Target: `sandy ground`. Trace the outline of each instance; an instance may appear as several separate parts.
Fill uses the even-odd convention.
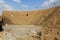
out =
[[[0,40],[40,40],[36,35],[37,32],[41,31],[41,30],[40,26],[28,25],[5,25],[4,27],[3,25],[4,31],[2,32],[0,32],[0,35],[1,33],[0,37],[1,36],[0,38]],[[32,37],[33,34],[35,37]],[[33,33],[32,34],[32,32],[33,32]],[[3,35],[2,37],[1,34],[2,36]]]

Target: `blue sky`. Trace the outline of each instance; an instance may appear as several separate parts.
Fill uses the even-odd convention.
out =
[[[50,8],[56,6],[60,6],[60,0],[0,0],[0,11],[4,11],[2,10],[7,11],[5,10],[10,11],[21,11],[34,10],[38,10]]]
[[[41,9],[41,6],[40,5],[45,1],[47,0],[20,0],[20,2],[11,0],[5,0],[7,4],[11,5],[11,7],[12,5],[15,10],[32,10]]]

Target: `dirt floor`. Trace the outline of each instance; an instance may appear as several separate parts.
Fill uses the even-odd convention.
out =
[[[3,25],[4,31],[0,33],[0,40],[40,40],[39,35],[38,37],[37,32],[40,32],[41,30],[40,26],[28,25],[5,25],[4,27]]]

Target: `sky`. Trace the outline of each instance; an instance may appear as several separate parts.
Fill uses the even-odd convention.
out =
[[[60,6],[60,0],[0,0],[0,15],[2,11],[27,11],[30,10],[28,11],[33,10],[38,10],[50,8],[56,6]]]

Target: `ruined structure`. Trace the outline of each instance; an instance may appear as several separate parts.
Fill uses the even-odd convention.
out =
[[[15,37],[16,39],[12,38],[12,40],[60,40],[60,6],[57,6],[57,7],[53,7],[54,8],[46,9],[46,10],[36,10],[36,11],[22,11],[20,12],[20,11],[3,11],[3,15],[2,14],[3,22],[4,22],[4,24],[9,24],[7,26],[5,26],[5,30],[9,30],[7,32],[12,32],[13,37]],[[27,35],[30,35],[30,36],[27,36]],[[15,25],[14,27],[13,25]],[[34,30],[36,30],[36,32]],[[23,35],[25,35],[23,36]],[[17,25],[18,25],[18,26]],[[15,27],[16,27],[16,28]],[[11,28],[11,29],[10,29]],[[18,29],[17,28],[18,28]],[[19,28],[20,28],[20,29]],[[19,29],[19,30],[18,29]],[[32,29],[32,30],[31,30]],[[28,32],[28,33],[27,32]],[[19,34],[19,35],[18,35]],[[33,36],[32,35],[33,35]],[[38,35],[38,36],[37,36]],[[21,36],[21,37],[20,37]],[[22,38],[23,37],[23,38]],[[7,40],[8,40],[8,39]]]

